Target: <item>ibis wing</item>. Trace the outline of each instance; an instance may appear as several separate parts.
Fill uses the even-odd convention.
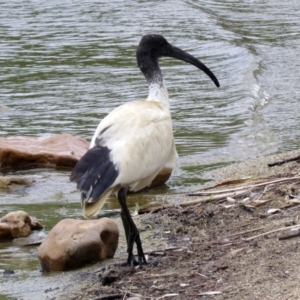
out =
[[[90,202],[94,202],[98,200],[114,182],[118,175],[118,171],[113,163],[110,159],[109,155],[110,151],[106,146],[97,145],[90,149],[89,149],[76,165],[70,176],[70,180],[77,183],[77,188],[81,191],[82,201]]]

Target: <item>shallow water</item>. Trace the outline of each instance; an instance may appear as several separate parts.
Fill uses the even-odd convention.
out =
[[[2,1],[0,13],[0,136],[29,135],[40,135],[66,132],[90,139],[99,121],[111,110],[122,103],[147,96],[147,84],[136,66],[135,50],[141,36],[146,33],[155,32],[163,34],[172,43],[199,58],[213,71],[220,81],[221,88],[217,89],[206,75],[192,66],[169,59],[161,59],[161,64],[170,96],[175,138],[179,155],[178,166],[166,188],[133,196],[129,199],[132,208],[137,201],[141,205],[155,203],[155,194],[195,188],[204,182],[203,172],[236,161],[251,157],[290,150],[299,148],[300,91],[298,81],[300,44],[299,1],[280,1],[276,0],[264,1],[247,0],[241,1],[113,1],[102,3],[98,1],[24,1]],[[37,179],[34,185],[11,192],[0,192],[1,215],[12,210],[23,209],[40,219],[46,230],[31,237],[34,241],[40,238],[59,220],[66,217],[79,218],[81,214],[78,195],[73,184],[68,182],[68,172],[51,170],[32,170],[17,172],[18,175]],[[4,280],[5,284],[0,284],[0,294],[16,295],[15,286],[20,276],[34,279],[40,273],[35,249],[18,247],[14,242],[0,245],[0,269],[14,269],[16,274]],[[107,203],[104,213],[117,208],[116,201]]]

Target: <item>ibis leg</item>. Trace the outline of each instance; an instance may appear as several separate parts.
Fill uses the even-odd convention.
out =
[[[121,208],[121,217],[125,232],[127,243],[127,249],[128,255],[127,264],[130,265],[134,264],[135,262],[133,254],[133,246],[135,242],[137,246],[138,258],[138,262],[141,268],[142,264],[147,264],[143,250],[138,229],[133,221],[129,210],[126,203],[127,189],[128,188],[122,188],[118,193],[118,198]]]

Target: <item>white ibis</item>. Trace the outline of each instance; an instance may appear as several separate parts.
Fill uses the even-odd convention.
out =
[[[168,94],[158,62],[159,58],[163,56],[176,58],[191,64],[205,72],[219,88],[219,83],[216,77],[206,66],[193,56],[169,43],[162,35],[150,34],[142,37],[136,53],[137,62],[149,85],[149,95],[145,101],[141,100],[126,103],[116,108],[101,121],[93,136],[89,149],[76,165],[70,177],[71,181],[76,182],[78,190],[80,190],[84,217],[94,217],[100,210],[108,197],[115,192],[121,207],[121,217],[126,235],[128,256],[127,264],[131,265],[136,263],[133,254],[133,244],[137,245],[138,262],[140,266],[147,263],[143,251],[138,229],[133,221],[126,203],[126,196],[128,191],[138,191],[150,185],[152,181],[165,166],[173,167],[177,156],[174,141]]]

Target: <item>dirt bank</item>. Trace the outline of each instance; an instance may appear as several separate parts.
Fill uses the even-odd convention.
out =
[[[142,299],[292,299],[300,299],[300,265],[300,230],[300,180],[298,179],[299,165],[297,161],[270,168],[266,164],[279,160],[298,155],[299,151],[252,160],[241,164],[237,164],[203,175],[214,180],[210,185],[226,181],[228,184],[201,191],[201,196],[188,196],[184,194],[161,196],[162,203],[174,203],[178,204],[193,200],[194,205],[173,207],[135,217],[135,221],[140,229],[145,252],[149,254],[149,265],[140,270],[117,266],[121,261],[125,261],[126,253],[123,236],[121,236],[120,250],[123,258],[119,261],[111,260],[105,263],[91,266],[76,274],[72,283],[59,290],[57,296],[50,299],[127,299],[136,295]],[[228,181],[234,179],[244,179],[236,181]]]

